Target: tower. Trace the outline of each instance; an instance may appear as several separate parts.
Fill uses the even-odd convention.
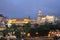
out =
[[[38,17],[41,17],[42,15],[42,11],[40,10],[38,10]]]
[[[37,24],[40,24],[41,23],[42,11],[40,10],[38,10],[38,15],[37,20]]]

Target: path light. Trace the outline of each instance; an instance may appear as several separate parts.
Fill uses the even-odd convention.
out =
[[[23,34],[23,32],[20,33]]]
[[[24,36],[26,34],[24,31]]]
[[[37,31],[35,34],[39,34]]]
[[[30,37],[31,36],[30,33],[27,33],[27,37]]]

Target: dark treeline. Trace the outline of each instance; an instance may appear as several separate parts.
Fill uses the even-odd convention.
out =
[[[22,32],[25,33],[27,33],[24,35],[23,36],[28,36],[27,35],[28,32],[29,33],[31,34],[31,37],[40,36],[48,36],[49,31],[54,30],[52,31],[60,30],[60,24],[55,24],[49,23],[42,25],[34,24],[34,27],[32,27],[30,23],[26,23],[28,24],[24,24],[23,26],[14,24],[11,25],[11,27],[6,27],[6,31],[5,29],[2,33],[3,33],[3,36],[5,36],[10,32],[12,32],[12,35],[14,35],[18,38],[22,37],[21,31]],[[13,34],[13,32],[14,32],[14,33]]]

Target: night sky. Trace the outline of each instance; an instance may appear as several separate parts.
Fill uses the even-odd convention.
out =
[[[0,13],[4,14],[3,15],[8,17],[9,18],[14,18],[12,17],[21,18],[25,18],[29,16],[32,18],[36,18],[37,17],[37,13],[39,9],[43,11],[43,15],[49,15],[60,16],[60,0],[0,0]]]

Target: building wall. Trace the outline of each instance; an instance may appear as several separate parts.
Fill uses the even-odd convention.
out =
[[[41,19],[41,23],[45,23],[46,21],[46,17],[45,17]]]
[[[25,24],[30,22],[30,19],[24,19],[22,20],[18,19],[20,20],[16,19],[9,19],[8,22],[8,24],[15,24],[13,23],[18,24]]]
[[[40,24],[41,22],[41,17],[38,17],[37,20],[37,24]]]
[[[50,23],[54,23],[55,18],[53,17],[55,16],[48,16],[47,14],[46,19],[46,21]]]
[[[35,19],[31,19],[31,24],[36,24],[37,22],[37,20]]]
[[[6,20],[2,14],[0,14],[0,27],[5,27],[5,22]]]
[[[46,16],[42,16],[37,18],[37,23],[39,24],[47,22],[50,23],[54,23],[55,21],[55,17],[53,16],[48,16],[50,15]]]

